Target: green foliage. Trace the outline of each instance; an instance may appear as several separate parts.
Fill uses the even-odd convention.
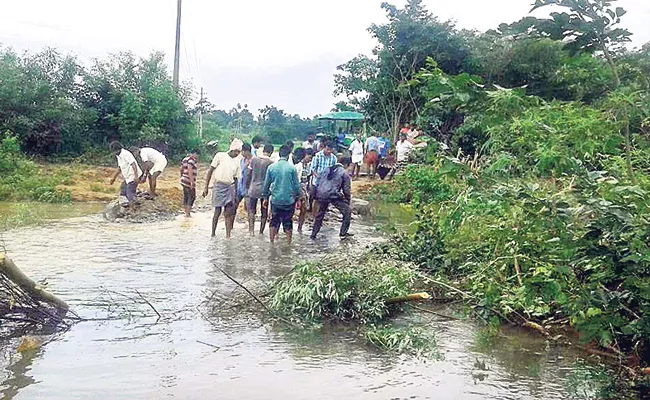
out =
[[[634,399],[640,397],[632,396],[627,384],[623,380],[619,379],[604,367],[600,366],[589,365],[581,361],[574,364],[565,384],[568,391],[573,399],[587,400],[606,399],[615,399],[619,400],[626,399]]]
[[[279,279],[273,287],[271,305],[273,309],[290,318],[313,320],[320,320],[324,318],[344,321],[357,320],[364,322],[380,320],[388,315],[389,307],[385,305],[385,300],[395,297],[404,296],[410,293],[417,275],[409,265],[384,258],[368,254],[361,257],[328,259],[315,263],[304,263],[299,265],[288,275]]]
[[[469,53],[464,41],[451,21],[441,22],[424,8],[421,0],[409,0],[403,10],[384,2],[381,7],[387,12],[388,24],[372,24],[369,30],[378,43],[371,57],[361,55],[338,67],[339,72],[335,77],[335,94],[348,96],[350,105],[361,108],[378,130],[383,130],[395,133],[401,124],[406,122],[424,106],[426,100],[413,91],[406,83],[425,66],[430,56],[446,73],[456,74],[465,70],[465,62]]]
[[[68,176],[60,175],[48,175],[41,173],[35,164],[25,158],[19,150],[18,140],[14,135],[5,134],[0,142],[0,201],[18,201],[29,200],[56,203],[54,202],[66,202],[70,201],[70,193],[66,191],[60,191],[55,188]]]
[[[392,325],[382,325],[378,326],[372,325],[364,330],[364,335],[367,342],[383,350],[396,353],[404,354],[410,354],[415,356],[427,358],[440,359],[441,355],[438,350],[437,346],[437,342],[433,331],[420,327],[396,327]]]
[[[415,234],[400,239],[397,247],[403,260],[416,263],[431,273],[444,275],[464,282],[467,290],[487,309],[497,309],[504,315],[517,311],[531,319],[539,319],[559,313],[567,316],[587,340],[595,339],[609,346],[615,339],[620,346],[631,349],[650,335],[650,326],[644,322],[650,314],[650,297],[646,289],[650,279],[650,248],[646,242],[650,234],[650,197],[643,189],[622,184],[603,173],[594,173],[584,177],[574,176],[553,181],[525,180],[512,180],[483,185],[460,192],[450,201],[422,206]]]
[[[616,128],[600,110],[575,103],[551,102],[553,103],[543,103],[539,106],[527,108],[518,116],[501,125],[490,126],[486,129],[489,135],[488,148],[491,154],[507,153],[517,158],[522,173],[533,168],[542,176],[559,176],[564,173],[575,173],[585,166],[589,169],[603,169],[603,155],[619,155],[623,137],[618,133]]]
[[[433,169],[429,167],[418,165],[409,165],[403,172],[396,176],[394,185],[388,186],[378,186],[376,194],[383,190],[382,197],[385,200],[399,203],[426,204],[430,202],[443,202],[452,198],[455,192],[450,183],[454,179],[448,179],[448,175],[453,172],[448,169]],[[450,163],[447,167],[453,166]]]
[[[612,4],[617,0],[536,0],[531,12],[539,8],[547,6],[557,6],[569,9],[568,13],[551,12],[551,19],[540,19],[528,17],[510,27],[517,32],[526,32],[532,30],[539,35],[556,40],[567,40],[567,47],[575,51],[585,51],[589,52],[602,51],[607,51],[613,46],[620,46],[624,43],[630,41],[631,33],[624,29],[615,27],[621,22],[621,17],[627,13],[622,7],[613,8]]]
[[[263,134],[269,139],[271,143],[278,144],[284,143],[288,140],[301,139],[305,138],[309,134],[314,134],[317,129],[317,123],[310,119],[304,119],[297,115],[289,115],[273,106],[267,106],[260,110],[260,114],[258,120],[258,124]]]

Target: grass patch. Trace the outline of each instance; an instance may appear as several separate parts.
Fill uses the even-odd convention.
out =
[[[69,202],[71,198],[70,192],[65,190],[58,190],[57,186],[72,179],[72,175],[65,171],[58,171],[54,173],[47,173],[37,167],[35,163],[25,158],[20,151],[16,137],[7,136],[0,140],[0,201],[35,201],[53,203]]]
[[[426,358],[441,359],[442,357],[438,350],[437,342],[434,332],[421,327],[398,327],[391,325],[381,325],[379,326],[371,325],[364,333],[365,338],[368,343],[382,350],[403,354],[409,354],[420,357]]]
[[[417,291],[418,273],[411,264],[397,261],[389,256],[371,251],[360,256],[334,257],[315,262],[299,264],[287,275],[276,282],[272,289],[270,307],[279,314],[296,321],[318,324],[324,321],[350,322],[357,323],[365,342],[379,349],[394,353],[400,353],[429,358],[440,358],[434,333],[422,327],[410,326],[394,326],[388,317],[401,310],[402,305],[387,305],[386,300],[407,295]]]

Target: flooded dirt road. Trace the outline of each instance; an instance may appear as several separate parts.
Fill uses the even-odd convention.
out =
[[[115,320],[77,323],[67,332],[43,338],[45,345],[22,356],[14,351],[19,339],[1,345],[0,398],[13,399],[335,399],[568,399],[567,387],[576,356],[570,351],[525,334],[512,333],[493,346],[481,349],[476,343],[476,326],[470,321],[442,321],[430,315],[410,317],[424,319],[436,332],[443,361],[429,361],[387,354],[369,348],[350,330],[339,327],[301,333],[268,323],[255,314],[237,312],[207,316],[203,302],[214,293],[226,297],[236,288],[212,263],[241,281],[268,281],[287,272],[296,261],[365,246],[381,237],[374,228],[356,221],[353,227],[358,239],[352,243],[340,243],[333,226],[322,231],[329,239],[314,243],[299,235],[291,248],[269,245],[267,237],[248,238],[244,224],[238,221],[231,241],[225,241],[222,224],[215,239],[209,239],[210,214],[198,212],[193,219],[180,218],[153,224],[111,224],[93,216],[58,221],[42,226],[14,230],[4,235],[8,253],[25,273],[37,279],[47,279],[49,290],[65,300],[83,317],[115,316]],[[158,318],[150,306],[138,301],[138,291],[162,316]]]

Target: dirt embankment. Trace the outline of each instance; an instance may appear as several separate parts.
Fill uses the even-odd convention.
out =
[[[103,213],[108,220],[127,219],[136,222],[145,222],[152,219],[163,219],[174,215],[182,210],[183,193],[179,181],[179,172],[177,168],[168,167],[158,180],[157,189],[159,196],[155,201],[146,200],[144,195],[140,197],[138,209],[134,215],[129,215],[128,211],[116,205],[121,183],[119,179],[111,186],[110,181],[115,172],[115,168],[82,164],[71,164],[67,165],[42,165],[42,172],[48,174],[54,174],[66,177],[57,188],[69,191],[73,202],[93,202],[110,204]],[[354,198],[361,199],[376,185],[387,183],[383,181],[363,178],[352,181],[352,194]],[[204,163],[200,167],[197,186],[198,197],[194,209],[209,208],[210,197],[204,199],[200,195],[204,187],[207,173],[208,165]],[[146,182],[139,185],[138,190],[144,192],[149,192],[149,184]],[[244,216],[246,215],[242,202],[240,214]],[[357,202],[362,203],[362,199]],[[357,204],[357,208],[362,207]]]
[[[119,177],[113,186],[109,184],[116,168],[79,164],[71,165],[47,165],[42,167],[45,173],[52,173],[63,170],[71,177],[65,181],[56,188],[69,191],[74,202],[108,202],[114,200],[118,195],[120,186]],[[182,190],[179,183],[178,168],[168,167],[158,180],[158,191],[163,198],[182,207]],[[363,179],[352,181],[352,192],[354,197],[363,197],[374,185],[387,183],[384,181]],[[199,190],[204,187],[207,165],[202,165],[199,173],[198,186]],[[148,191],[148,182],[139,186],[140,190]]]
[[[43,167],[45,173],[63,172],[70,177],[62,182],[57,189],[70,191],[73,202],[110,202],[118,197],[120,188],[120,178],[111,186],[110,181],[117,169],[108,167],[79,164],[72,165],[47,165]],[[174,168],[167,168],[163,174],[158,180],[157,190],[162,198],[181,209],[182,205],[182,191],[178,179],[178,170]],[[139,190],[148,191],[149,187],[148,183],[139,185]]]

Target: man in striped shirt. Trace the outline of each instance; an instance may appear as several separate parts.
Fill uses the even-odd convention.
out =
[[[317,153],[314,157],[312,161],[312,170],[316,180],[315,184],[317,184],[322,174],[326,172],[330,167],[334,166],[337,162],[337,156],[333,154],[334,148],[334,144],[331,142],[327,142],[323,150]]]
[[[183,203],[186,217],[190,217],[192,207],[196,198],[196,183],[198,171],[198,162],[197,160],[200,153],[199,149],[195,149],[182,160],[180,168],[180,182],[183,188],[184,195],[184,199]]]
[[[315,195],[315,190],[322,174],[326,174],[330,167],[334,166],[337,162],[337,157],[334,153],[335,143],[329,140],[322,144],[322,150],[316,153],[313,158],[311,166],[312,174],[312,185],[309,194],[310,200],[309,207],[314,215],[315,217],[316,210],[318,203],[314,203]]]

